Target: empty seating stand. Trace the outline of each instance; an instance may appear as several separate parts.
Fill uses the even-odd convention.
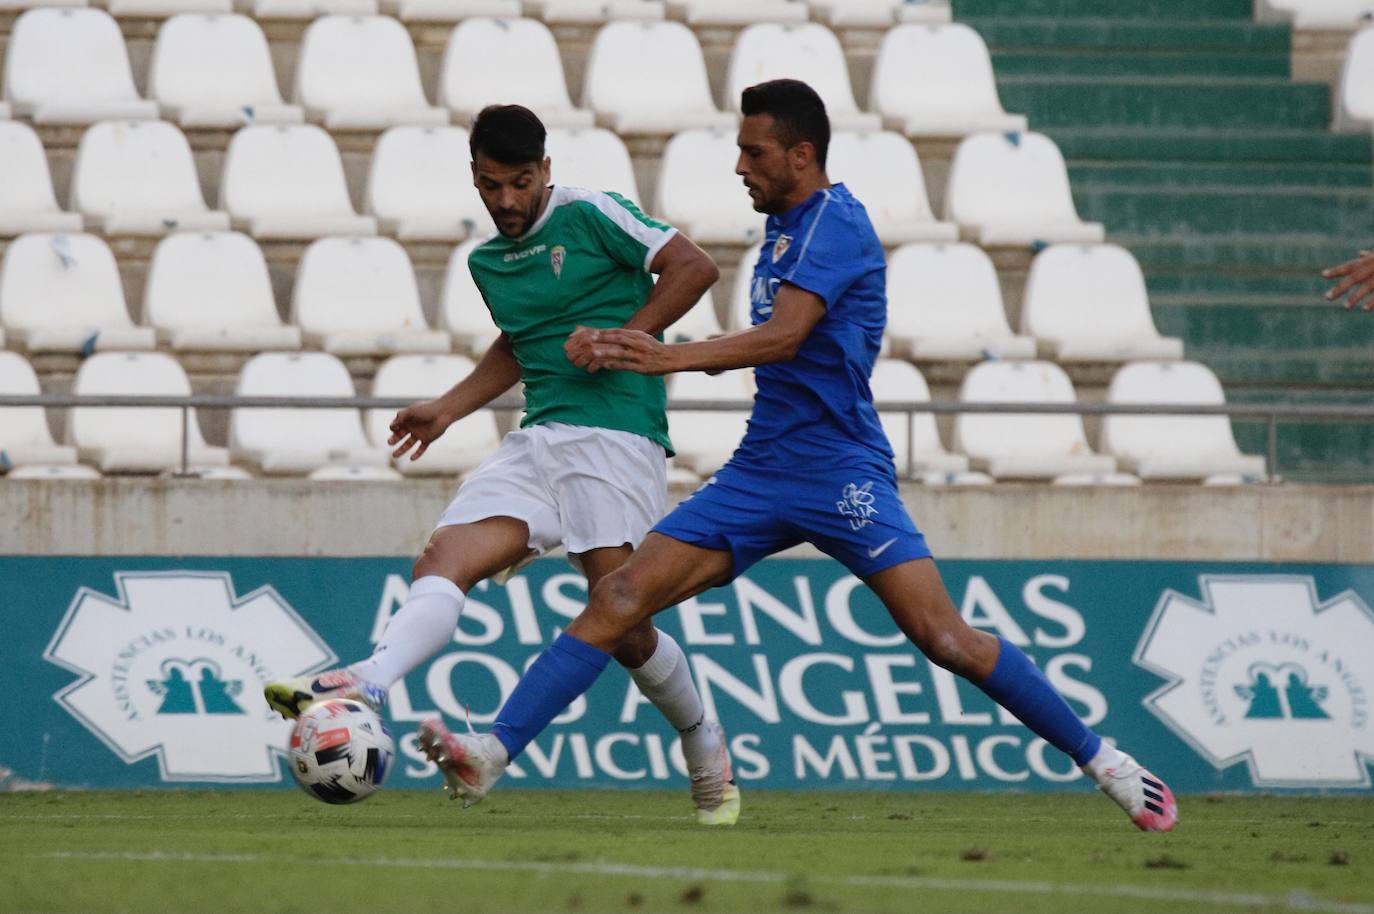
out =
[[[733,170],[738,154],[733,131],[694,129],[677,134],[665,146],[652,213],[678,228],[699,244],[748,244],[762,237],[765,217],[754,210],[749,195]]]
[[[46,157],[40,140],[32,128],[20,122],[0,121],[0,237],[17,235],[27,232],[64,232],[79,231],[83,225],[80,215],[61,211],[57,205]]]
[[[574,108],[569,96],[561,58],[553,35],[543,23],[527,18],[501,19],[480,17],[463,20],[451,33],[441,65],[439,101],[456,115],[459,123],[466,124],[485,106],[496,103],[524,105],[534,111],[548,127],[589,127],[595,122],[593,112]]]
[[[451,335],[458,350],[480,357],[500,335],[483,298],[472,278],[468,265],[468,255],[490,235],[469,240],[455,249],[449,259],[440,303],[440,324]]]
[[[954,223],[936,221],[930,207],[923,174],[914,146],[899,134],[885,130],[866,133],[840,132],[832,137],[827,164],[827,172],[832,181],[845,183],[849,190],[864,206],[881,241],[886,247],[918,241],[956,241],[960,232]]]
[[[381,134],[373,153],[365,193],[365,213],[379,219],[383,230],[402,240],[437,241],[459,241],[490,224],[490,218],[474,186],[470,164],[468,131],[459,127],[394,127]]]
[[[0,407],[0,471],[12,471],[16,467],[31,465],[48,466],[75,464],[78,457],[75,447],[57,444],[52,437],[43,406]],[[17,353],[0,350],[0,393],[8,395],[34,396],[41,393],[38,377],[30,363]]]
[[[732,111],[740,111],[742,90],[763,81],[786,77],[803,80],[813,87],[824,101],[833,130],[869,130],[881,127],[881,117],[860,111],[855,101],[845,56],[837,38],[830,30],[816,23],[789,25],[774,23],[760,23],[745,28],[740,34],[733,49],[726,80],[726,103]]]
[[[432,442],[422,457],[412,460],[413,452],[392,460],[395,468],[405,475],[455,475],[473,469],[497,449],[500,439],[494,412],[483,408],[452,424],[441,437]],[[375,397],[427,400],[441,395],[473,371],[475,363],[462,355],[395,355],[378,367],[372,392]],[[368,439],[378,447],[389,447],[390,423],[395,414],[394,410],[375,409],[366,411],[365,420]]]

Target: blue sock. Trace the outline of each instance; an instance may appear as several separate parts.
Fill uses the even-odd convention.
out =
[[[1100,747],[1101,739],[1076,716],[1068,704],[1042,673],[1018,647],[999,637],[1000,651],[994,670],[979,686],[988,696],[1012,713],[1029,728],[1052,745],[1069,755],[1080,767],[1091,760]]]
[[[576,698],[590,688],[610,660],[612,656],[564,632],[532,664],[500,711],[491,731],[506,748],[509,759],[514,760],[541,731]]]

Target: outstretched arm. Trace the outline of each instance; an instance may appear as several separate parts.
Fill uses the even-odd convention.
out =
[[[1361,251],[1359,258],[1326,270],[1321,274],[1328,280],[1343,279],[1340,283],[1331,289],[1326,296],[1328,300],[1334,301],[1354,289],[1354,291],[1343,305],[1347,309],[1353,309],[1363,301],[1363,309],[1367,311],[1374,310],[1374,298],[1369,298],[1374,292],[1374,251]]]
[[[645,303],[624,325],[626,329],[642,331],[657,336],[687,313],[719,278],[719,269],[709,255],[683,234],[677,233],[653,257],[649,270],[660,277]]]
[[[450,425],[486,405],[516,384],[520,378],[520,367],[515,358],[509,337],[503,332],[488,349],[471,373],[443,395],[432,400],[419,402],[398,412],[390,425],[391,435],[387,443],[396,446],[392,456],[400,457],[415,448],[409,459],[416,460],[424,454],[430,444],[444,433]]]
[[[698,370],[712,372],[789,361],[794,358],[810,332],[826,313],[825,303],[818,295],[784,282],[774,298],[772,315],[764,323],[710,340],[673,344],[661,343],[646,333],[628,329],[597,330],[583,327],[571,336],[564,347],[572,363],[590,370],[621,370],[652,375]]]

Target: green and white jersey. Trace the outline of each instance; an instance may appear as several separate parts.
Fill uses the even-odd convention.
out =
[[[578,326],[620,327],[643,306],[654,285],[648,268],[655,256],[677,231],[644,215],[634,204],[617,194],[554,186],[544,213],[526,235],[514,240],[499,234],[473,250],[467,263],[497,326],[510,337],[525,387],[526,410],[521,427],[554,422],[627,431],[650,438],[672,454],[665,413],[666,397],[664,379],[620,371],[589,372],[570,363],[563,345]]]

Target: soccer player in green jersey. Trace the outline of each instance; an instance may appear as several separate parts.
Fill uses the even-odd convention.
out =
[[[470,132],[474,182],[499,232],[469,255],[470,271],[501,333],[472,372],[444,395],[399,411],[391,426],[395,456],[416,459],[451,425],[523,381],[527,408],[520,429],[506,436],[499,449],[463,482],[414,567],[409,597],[391,620],[372,656],[349,667],[266,686],[267,702],[288,718],[322,698],[352,697],[380,707],[393,683],[451,642],[467,593],[479,582],[508,572],[561,544],[592,586],[626,560],[666,509],[666,456],[670,454],[663,379],[624,372],[589,374],[568,361],[563,343],[579,326],[629,328],[657,335],[685,314],[719,277],[714,261],[686,237],[644,215],[634,204],[615,194],[552,185],[543,125],[529,109],[511,105],[490,107],[480,112]],[[740,801],[719,722],[707,720],[685,656],[674,639],[645,622],[615,655],[645,695],[680,733],[700,823],[734,824]]]

